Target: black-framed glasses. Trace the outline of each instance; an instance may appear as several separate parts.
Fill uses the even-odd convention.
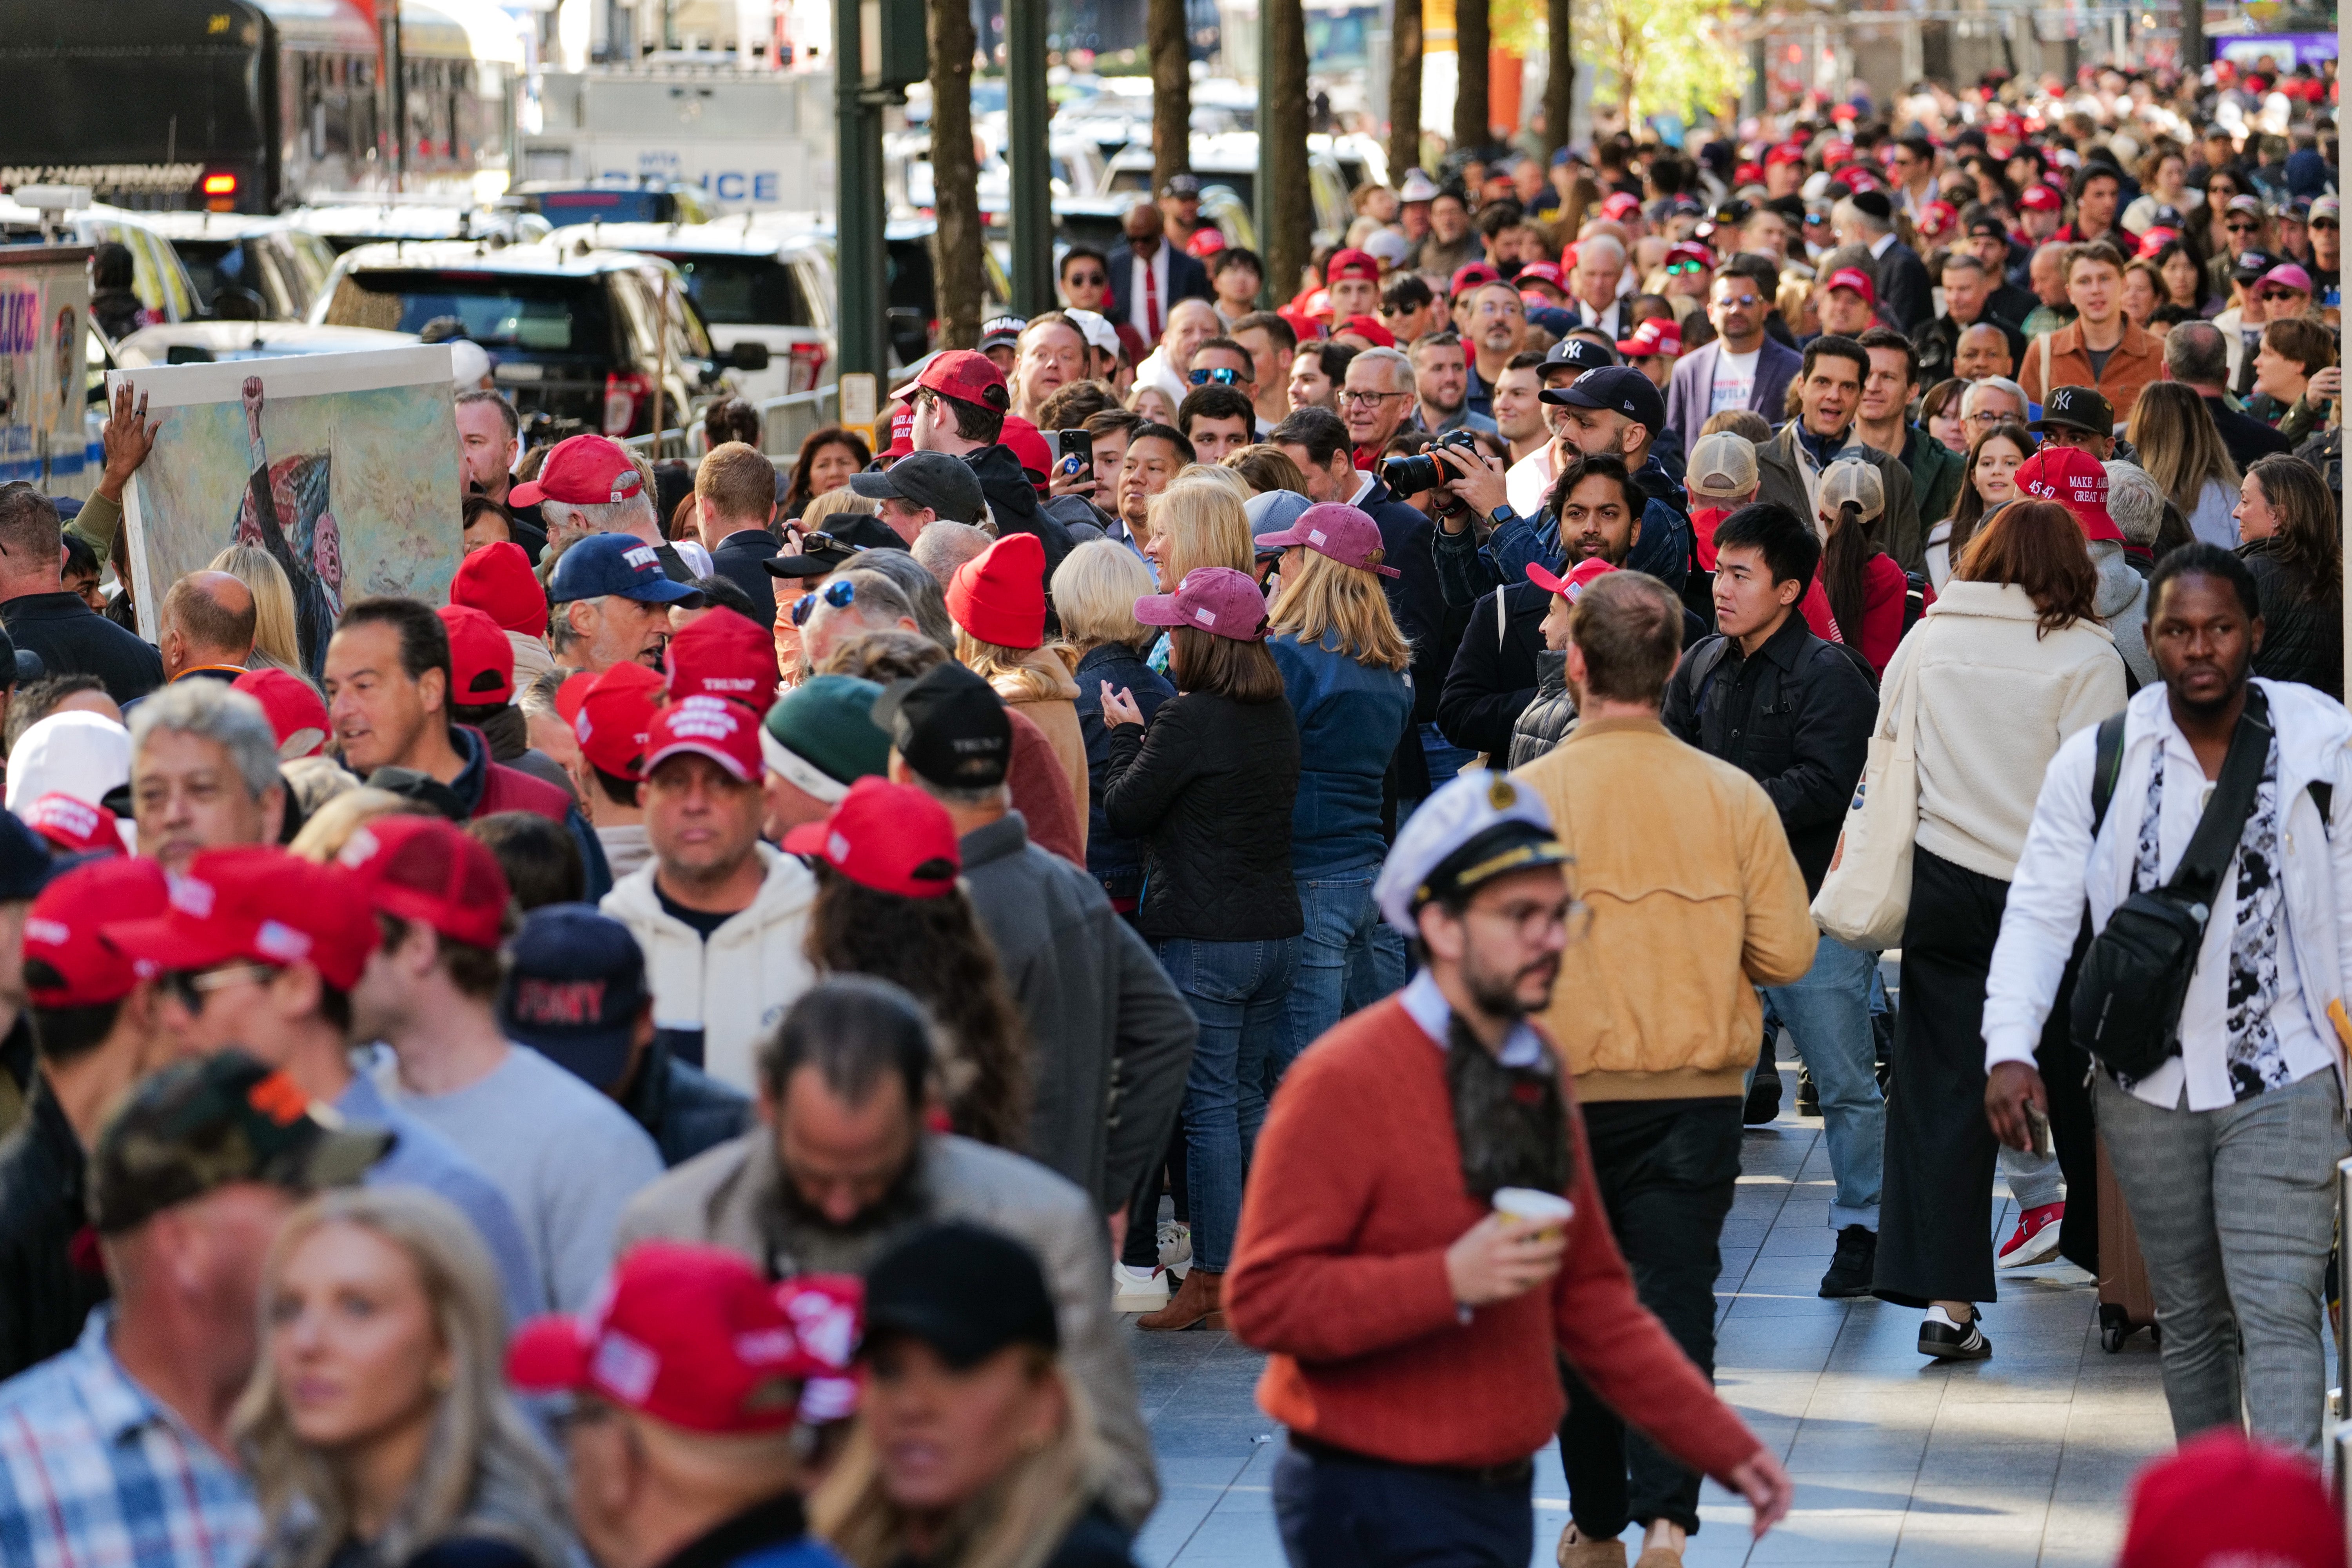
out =
[[[212,969],[167,971],[161,978],[163,985],[191,1015],[203,1013],[208,994],[247,980],[263,981],[275,972],[268,965],[248,963]]]
[[[839,609],[847,607],[856,601],[856,584],[845,578],[827,582],[821,589],[803,595],[794,602],[791,613],[792,621],[795,627],[803,626],[814,611],[820,597],[829,606]]]
[[[1231,386],[1241,382],[1242,376],[1240,372],[1228,368],[1194,368],[1188,373],[1188,384],[1194,386],[1215,384]]]
[[[2258,233],[2262,226],[2258,219],[2225,222],[2225,231],[2231,233]]]

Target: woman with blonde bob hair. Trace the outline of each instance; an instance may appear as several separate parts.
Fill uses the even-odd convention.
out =
[[[1103,1568],[1131,1563],[1129,1536],[1100,1502],[1106,1460],[1081,1384],[1064,1365],[1055,1310],[1038,1261],[1018,1240],[972,1224],[923,1226],[881,1254],[866,1275],[866,1331],[859,1355],[866,1375],[858,1421],[841,1457],[809,1501],[812,1528],[856,1568],[1040,1568],[1050,1562]],[[986,1327],[974,1330],[964,1304],[976,1298],[994,1304]]]
[[[1111,830],[1105,820],[1103,800],[1111,752],[1097,698],[1102,688],[1131,690],[1146,722],[1175,691],[1171,682],[1143,661],[1142,651],[1150,636],[1134,616],[1134,602],[1153,593],[1152,569],[1125,543],[1102,538],[1080,545],[1066,557],[1051,580],[1052,595],[1065,633],[1079,657],[1073,675],[1080,697],[1076,705],[1088,773],[1087,864],[1118,911],[1133,911],[1142,885],[1142,847],[1139,841]]]
[[[226,572],[245,583],[252,595],[256,610],[256,626],[250,665],[279,668],[309,678],[299,658],[294,595],[285,571],[267,551],[253,545],[233,545],[219,552],[207,564],[206,570]]]
[[[1384,923],[1371,894],[1387,847],[1382,829],[1383,784],[1398,746],[1412,731],[1411,645],[1395,624],[1381,579],[1400,574],[1385,563],[1382,535],[1371,516],[1350,505],[1326,503],[1307,508],[1286,530],[1255,536],[1257,549],[1281,549],[1281,589],[1271,606],[1268,649],[1281,672],[1300,739],[1300,779],[1292,821],[1291,866],[1304,921],[1297,977],[1286,998],[1288,1034],[1267,1065],[1265,1089],[1270,1095],[1291,1060],[1344,1016],[1404,985],[1407,964],[1402,938]]]
[[[254,1480],[268,1531],[256,1568],[421,1568],[461,1562],[468,1568],[568,1568],[572,1546],[555,1468],[504,1389],[502,1304],[493,1264],[467,1220],[443,1199],[415,1188],[387,1186],[331,1192],[306,1203],[279,1231],[263,1269],[263,1349],[231,1426]]]
[[[1243,503],[1250,497],[1245,481],[1230,468],[1187,468],[1148,504],[1149,539],[1143,548],[1153,566],[1160,593],[1172,593],[1192,571],[1203,567],[1222,567],[1249,573],[1255,552]]]

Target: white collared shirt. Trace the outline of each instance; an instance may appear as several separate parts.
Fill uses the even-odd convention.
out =
[[[1168,291],[1169,244],[1163,237],[1149,258],[1132,255],[1129,294],[1130,323],[1149,341],[1156,341],[1165,325],[1171,304]],[[1152,290],[1158,303],[1160,321],[1151,324],[1147,314],[1146,271],[1150,272]]]
[[[1897,236],[1891,230],[1878,237],[1869,247],[1871,257],[1875,260],[1883,258],[1887,249],[1896,243]]]
[[[1399,1004],[1441,1050],[1450,1049],[1449,1025],[1453,1010],[1428,969],[1423,969],[1399,994]],[[1544,1059],[1545,1047],[1534,1029],[1523,1020],[1514,1026],[1496,1058],[1506,1068],[1526,1069],[1534,1068]]]
[[[1376,475],[1360,470],[1354,470],[1359,480],[1358,487],[1347,504],[1360,508],[1366,496],[1378,480]]]

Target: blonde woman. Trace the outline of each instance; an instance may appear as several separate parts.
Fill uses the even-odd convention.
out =
[[[226,572],[245,583],[253,595],[256,610],[256,631],[249,662],[252,667],[274,667],[306,675],[299,656],[294,594],[283,569],[267,551],[252,545],[236,545],[222,550],[207,563],[207,570]]]
[[[1134,616],[1133,603],[1155,591],[1151,568],[1121,542],[1100,538],[1076,547],[1055,573],[1050,586],[1065,635],[1078,657],[1072,677],[1081,696],[1099,689],[1101,684],[1131,690],[1147,724],[1162,701],[1175,696],[1173,685],[1142,660],[1150,635]],[[1088,769],[1087,864],[1117,910],[1125,914],[1135,910],[1143,880],[1141,844],[1108,827],[1103,816],[1103,781],[1110,762],[1108,737],[1097,705],[1081,700],[1076,709]]]
[[[1256,547],[1281,549],[1281,589],[1271,606],[1268,647],[1281,671],[1300,738],[1300,777],[1291,834],[1291,867],[1305,922],[1297,976],[1287,996],[1288,1038],[1268,1067],[1268,1092],[1297,1054],[1347,1015],[1403,985],[1407,959],[1401,937],[1384,925],[1371,894],[1386,849],[1381,819],[1384,780],[1399,744],[1411,731],[1410,645],[1393,618],[1380,579],[1399,574],[1385,563],[1382,537],[1373,518],[1353,506],[1327,503],[1307,508],[1286,530],[1256,536]]]
[[[1024,714],[1044,731],[1062,767],[1074,808],[1089,798],[1087,755],[1076,712],[1077,688],[1071,675],[1076,658],[1064,643],[1047,643],[1044,546],[1035,534],[1022,532],[1004,535],[956,570],[945,591],[945,606],[957,629],[957,660],[987,680],[1007,707]],[[1077,813],[1083,852],[1087,816]]]
[[[810,1524],[855,1568],[1039,1568],[1050,1563],[1112,1568],[1131,1564],[1129,1536],[1101,1504],[1105,1457],[1082,1386],[1064,1364],[1055,1310],[1039,1262],[1018,1240],[968,1223],[921,1227],[881,1254],[866,1277],[866,1331],[858,1354],[865,1371],[859,1418],[842,1456],[810,1500]],[[989,1324],[979,1335],[949,1332],[960,1319],[965,1290],[992,1303]]]
[[[467,1220],[445,1200],[416,1188],[393,1185],[333,1192],[309,1202],[278,1232],[265,1266],[260,1297],[264,1347],[232,1423],[265,1516],[267,1534],[256,1568],[566,1568],[572,1549],[554,1468],[504,1389],[502,1308],[494,1266]]]
[[[1151,563],[1160,593],[1173,593],[1189,573],[1200,567],[1219,566],[1254,574],[1255,548],[1244,502],[1248,499],[1245,483],[1232,470],[1197,466],[1186,468],[1148,504],[1144,553]],[[1150,646],[1145,659],[1150,668],[1165,677],[1169,672],[1171,642],[1163,635]]]
[[[2182,382],[2157,382],[2143,390],[2129,416],[2126,434],[2145,469],[2185,517],[2195,537],[2231,550],[2240,542],[2233,514],[2242,478],[2200,395]]]

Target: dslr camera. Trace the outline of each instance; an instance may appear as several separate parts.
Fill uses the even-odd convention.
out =
[[[1459,428],[1438,438],[1431,449],[1421,454],[1386,458],[1380,466],[1380,479],[1391,493],[1401,498],[1432,490],[1436,491],[1436,506],[1441,512],[1451,512],[1462,505],[1442,486],[1458,471],[1434,456],[1435,448],[1451,447],[1465,450],[1474,459],[1484,457],[1472,432]]]

